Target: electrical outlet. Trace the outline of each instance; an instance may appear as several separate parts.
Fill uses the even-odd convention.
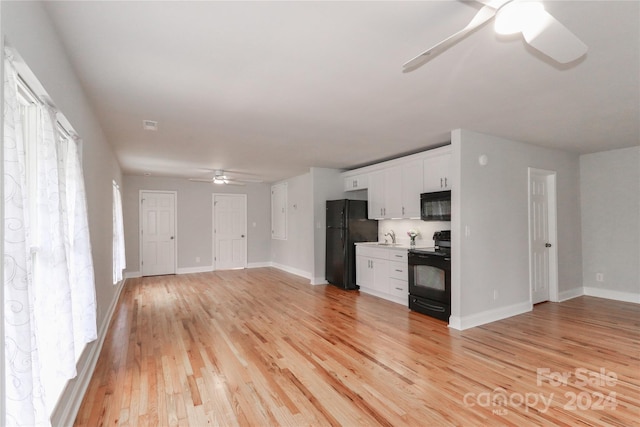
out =
[[[195,260],[196,263],[199,263],[200,261],[200,257],[196,257]]]
[[[596,281],[599,282],[603,282],[604,280],[604,274],[602,273],[596,273]]]
[[[465,237],[470,237],[471,235],[471,227],[467,225],[465,227]]]
[[[497,289],[494,289],[493,295],[493,299],[496,300],[498,299],[499,294]]]

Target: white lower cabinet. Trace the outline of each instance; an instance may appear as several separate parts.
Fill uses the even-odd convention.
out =
[[[356,282],[362,292],[367,293],[404,305],[408,305],[408,282],[407,249],[390,249],[383,247],[378,247],[363,245],[356,245]]]

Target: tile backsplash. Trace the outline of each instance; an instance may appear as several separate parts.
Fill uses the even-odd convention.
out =
[[[419,232],[419,234],[416,239],[416,246],[433,246],[434,242],[432,238],[435,231],[451,230],[451,222],[428,221],[404,219],[392,220],[378,220],[378,241],[383,242],[386,240],[391,241],[389,237],[384,235],[392,229],[396,235],[396,242],[408,244],[410,239],[407,233],[411,228]]]

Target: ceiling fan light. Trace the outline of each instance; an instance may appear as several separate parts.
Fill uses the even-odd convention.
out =
[[[539,2],[534,2],[525,1],[521,2],[512,2],[507,4],[498,11],[495,20],[494,28],[497,33],[503,35],[515,34],[521,32],[525,29],[535,28],[541,25],[544,20],[545,12],[543,4]]]
[[[226,178],[227,177],[214,177],[213,182],[214,184],[218,184],[220,185],[225,184],[229,183],[228,182]]]

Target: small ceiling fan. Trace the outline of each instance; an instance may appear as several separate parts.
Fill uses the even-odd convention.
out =
[[[223,185],[233,185],[244,186],[244,183],[260,183],[264,181],[257,179],[237,178],[233,178],[226,174],[225,171],[218,169],[215,170],[211,170],[214,172],[214,176],[211,178],[189,178],[190,181],[201,182],[209,182],[214,184]]]
[[[420,67],[437,55],[451,47],[495,17],[495,30],[500,34],[514,34],[521,33],[528,44],[545,55],[562,64],[576,60],[585,54],[588,48],[583,42],[545,10],[541,2],[537,1],[501,0],[476,0],[484,5],[467,25],[462,29],[407,62],[403,66],[403,73],[410,72]]]

